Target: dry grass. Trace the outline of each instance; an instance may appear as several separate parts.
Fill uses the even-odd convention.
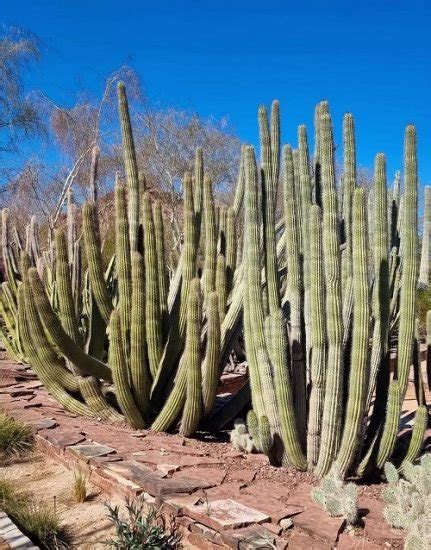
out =
[[[14,458],[19,458],[24,456],[32,450],[34,439],[31,427],[27,426],[21,422],[14,419],[0,412],[0,463],[9,461]]]
[[[55,507],[42,502],[36,502],[31,495],[17,491],[11,482],[4,477],[0,477],[0,508],[4,510],[18,527],[24,533],[36,544],[42,548],[49,549],[66,548],[67,544],[64,542],[65,536],[64,530],[61,524],[60,517]]]
[[[85,502],[87,495],[88,490],[87,487],[88,478],[84,473],[79,470],[74,472],[73,490],[73,494],[76,502],[81,503]]]

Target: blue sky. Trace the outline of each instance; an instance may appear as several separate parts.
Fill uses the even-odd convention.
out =
[[[374,155],[381,150],[387,154],[389,177],[401,166],[403,131],[407,122],[416,124],[418,131],[420,177],[424,183],[431,181],[431,7],[426,0],[297,1],[194,1],[68,0],[3,2],[1,18],[2,24],[24,26],[42,38],[44,51],[43,62],[32,72],[28,85],[43,90],[59,104],[70,100],[74,91],[85,86],[94,93],[100,93],[106,76],[124,63],[130,64],[140,75],[149,96],[162,104],[195,110],[204,115],[227,116],[243,141],[256,142],[256,113],[258,105],[277,98],[281,101],[283,141],[296,143],[296,125],[305,122],[311,133],[314,104],[321,99],[329,99],[339,144],[342,114],[350,110],[356,119],[359,164],[372,167]]]

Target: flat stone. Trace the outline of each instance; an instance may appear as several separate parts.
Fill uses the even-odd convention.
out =
[[[69,446],[69,450],[74,453],[81,455],[88,459],[98,457],[104,457],[111,454],[115,453],[116,451],[114,448],[94,442],[90,443],[85,443]]]
[[[278,483],[276,483],[266,480],[261,479],[251,484],[243,489],[244,493],[247,493],[252,495],[256,495],[259,499],[269,497],[269,498],[284,499],[288,497],[289,493],[289,489]]]
[[[283,518],[295,516],[303,512],[304,508],[303,506],[284,504],[277,500],[270,497],[260,498],[256,498],[256,496],[240,494],[239,498],[240,502],[253,507],[268,515],[273,523],[278,524]]]
[[[48,430],[41,430],[39,433],[42,437],[54,445],[62,449],[63,449],[67,446],[75,445],[85,440],[85,436],[84,436],[77,431],[67,430],[61,427]]]
[[[190,494],[198,489],[208,488],[212,485],[201,480],[195,480],[190,478],[170,479],[164,478],[162,473],[151,469],[135,461],[124,461],[106,465],[105,472],[113,472],[121,475],[128,479],[153,496],[159,496],[163,494],[188,493]]]
[[[6,388],[12,386],[16,384],[16,379],[11,377],[0,377],[0,388]]]
[[[225,499],[206,502],[186,508],[186,514],[196,520],[216,530],[221,530],[237,528],[247,526],[254,523],[261,523],[269,521],[269,517],[258,510],[254,509],[232,499]]]
[[[196,494],[188,495],[177,495],[170,496],[172,495],[162,496],[160,501],[163,506],[163,509],[167,511],[172,515],[176,517],[184,515],[184,511],[188,506],[193,506],[201,501],[200,497]]]
[[[156,468],[166,476],[171,476],[172,474],[180,469],[179,465],[171,464],[159,463]]]
[[[365,524],[364,531],[364,535],[366,538],[379,544],[383,544],[388,542],[401,541],[404,539],[402,532],[398,530],[392,529],[386,521],[383,515],[383,511],[385,506],[382,502],[368,497],[360,498],[359,505],[361,517]]]
[[[0,394],[0,405],[4,403],[10,402],[14,399],[8,394]]]
[[[39,418],[41,419],[28,420],[28,424],[29,423],[35,432],[45,429],[51,429],[57,426],[57,422],[51,419],[45,418]]]
[[[251,483],[254,479],[257,473],[257,470],[241,469],[240,470],[236,470],[232,472],[231,477],[236,480],[245,482],[246,483]]]
[[[234,450],[230,450],[232,451],[228,451],[225,456],[229,458],[242,458],[244,457],[244,453]]]
[[[227,482],[229,483],[224,483],[220,486],[216,486],[205,491],[205,494],[212,499],[216,500],[228,498],[232,498],[235,500],[239,497],[241,488],[244,484],[240,482]]]
[[[294,550],[331,550],[332,546],[331,544],[316,539],[304,533],[299,532],[294,529],[288,539],[288,547]]]
[[[221,531],[221,537],[226,547],[234,549],[256,549],[260,548],[265,549],[274,549],[274,544],[278,538],[270,531],[263,526],[258,524],[231,530]]]
[[[341,533],[338,539],[337,546],[337,550],[381,550],[382,546],[379,544],[374,543],[366,540],[363,535],[359,536],[352,536],[347,533]]]
[[[303,507],[304,511],[294,518],[294,525],[305,532],[332,544],[336,541],[344,523],[343,518],[332,518],[316,503],[312,500],[311,496],[312,486],[307,484],[301,484],[296,489],[293,495],[289,496],[288,504]]]
[[[207,482],[210,486],[214,486],[221,485],[223,481],[226,476],[226,471],[220,469],[210,468],[204,468],[192,467],[177,472],[173,475],[173,479],[186,478],[190,478],[202,480]]]
[[[196,456],[180,455],[168,452],[154,451],[137,451],[132,453],[134,460],[148,464],[152,464],[156,466],[160,463],[166,463],[178,465],[180,468],[184,467],[204,465],[215,465],[222,464],[222,460],[210,457],[200,456]]]
[[[29,397],[29,396],[33,397],[34,393],[32,390],[23,389],[11,387],[3,387],[5,388],[0,388],[0,394],[8,394],[12,397]]]

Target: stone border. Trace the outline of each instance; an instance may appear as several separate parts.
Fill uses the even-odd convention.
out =
[[[39,547],[34,545],[28,537],[22,533],[5,512],[0,509],[0,540],[2,540],[7,544],[9,548],[14,549],[12,548],[31,550],[39,550]]]

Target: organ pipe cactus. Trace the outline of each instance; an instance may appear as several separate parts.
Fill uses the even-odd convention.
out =
[[[182,246],[176,270],[169,280],[166,269],[163,209],[145,186],[145,176],[138,168],[125,87],[120,83],[118,93],[126,185],[119,173],[115,186],[115,253],[108,265],[103,257],[98,212],[96,149],[89,178],[91,200],[82,206],[82,229],[78,223],[78,208],[68,196],[66,231],[57,229],[45,251],[40,247],[35,219],[31,220],[23,240],[11,224],[8,209],[2,214],[2,247],[7,279],[0,291],[0,335],[8,352],[17,359],[27,359],[50,393],[66,408],[77,414],[158,430],[176,430],[189,437],[201,426],[222,425],[223,414],[232,421],[252,397],[246,422],[255,448],[269,455],[271,462],[311,470],[324,477],[334,465],[343,477],[383,467],[395,449],[401,408],[408,381],[415,337],[415,293],[419,268],[417,254],[417,178],[415,129],[407,127],[405,142],[404,193],[398,176],[388,203],[384,155],[376,156],[373,191],[368,195],[356,182],[356,151],[353,116],[344,117],[344,162],[341,194],[336,183],[332,122],[327,102],[321,102],[315,110],[315,158],[310,162],[307,129],[298,127],[298,147],[283,146],[281,178],[279,103],[274,101],[270,119],[262,106],[258,114],[261,150],[259,166],[252,146],[243,146],[236,192],[232,208],[216,207],[211,177],[205,171],[203,150],[197,149],[193,169],[184,174]],[[243,330],[250,381],[221,412],[214,413],[219,375]],[[427,421],[423,390],[420,395],[411,442],[405,456],[406,463],[417,457]],[[395,373],[389,373],[389,351],[397,340]],[[422,254],[420,283],[424,285],[426,252]],[[284,211],[277,222],[279,195]]]
[[[215,223],[215,206],[210,175],[204,173],[203,152],[197,149],[193,180],[189,171],[184,175],[184,240],[177,271],[169,283],[166,270],[162,208],[145,189],[145,178],[138,176],[130,119],[124,86],[120,84],[118,88],[124,155],[126,186],[118,173],[115,185],[115,256],[107,266],[103,258],[98,215],[97,178],[97,152],[94,152],[90,178],[91,200],[82,207],[82,230],[86,270],[79,259],[80,232],[77,226],[77,208],[69,194],[67,213],[67,233],[61,229],[55,231],[55,244],[41,254],[35,236],[35,222],[29,225],[22,266],[17,262],[24,247],[15,229],[11,230],[8,210],[3,213],[3,250],[8,276],[1,293],[2,333],[10,349],[18,354],[20,340],[24,340],[23,352],[49,391],[71,412],[117,421],[125,420],[137,429],[152,425],[154,429],[172,430],[179,421],[181,434],[192,435],[204,417],[210,417],[216,399],[220,368],[223,333],[232,332],[237,338],[240,333],[241,299],[235,287],[235,217],[230,209],[223,212],[222,249],[217,250],[217,229]],[[115,408],[109,405],[104,395],[108,390],[116,396]],[[202,253],[204,266],[202,279],[196,277]],[[222,331],[221,320],[230,313],[226,328]],[[43,270],[38,264],[40,257],[44,258]],[[230,302],[236,304],[232,312]]]
[[[268,297],[273,274],[265,256],[275,246],[267,241],[273,239],[274,231],[264,226],[274,222],[269,213],[256,214],[257,197],[261,195],[263,204],[268,210],[267,173],[277,173],[277,168],[268,168],[268,162],[276,162],[277,156],[262,152],[262,170],[255,171],[253,149],[247,148],[245,156],[245,268],[248,291],[244,296],[244,334],[249,365],[253,411],[248,415],[250,433],[260,449],[265,449],[271,460],[289,463],[299,468],[313,469],[318,476],[326,476],[333,464],[343,477],[355,473],[361,475],[376,467],[381,469],[395,448],[402,402],[406,391],[414,340],[415,312],[415,292],[417,276],[417,181],[415,129],[407,126],[405,144],[405,190],[402,197],[397,177],[391,205],[388,210],[384,155],[377,155],[372,200],[368,200],[363,189],[357,187],[353,116],[346,115],[344,123],[344,141],[343,204],[339,207],[335,176],[332,125],[327,102],[322,102],[316,110],[316,147],[314,178],[309,178],[305,130],[300,128],[298,161],[288,145],[283,151],[285,210],[284,234],[285,256],[279,256],[276,280],[279,290],[284,289],[282,314],[277,323],[271,320],[271,299],[268,299],[269,316],[265,319],[265,331],[262,337],[262,322],[265,316],[265,294],[258,292],[259,282],[268,280]],[[420,401],[408,457],[417,456],[423,437],[423,402]],[[272,441],[277,433],[284,445],[275,458],[274,443],[262,445],[261,439],[265,432],[259,421],[264,417],[268,419]],[[272,342],[276,334],[282,342],[286,325],[289,351],[277,362]],[[389,372],[389,353],[392,337],[398,336],[397,368],[392,378]],[[259,114],[262,148],[267,149],[270,141],[261,108]],[[287,416],[294,427],[289,445],[281,428]],[[278,397],[281,386],[287,397],[287,409],[271,396],[273,390]],[[278,373],[288,373],[281,385]],[[367,212],[367,202],[372,206],[371,216]]]

